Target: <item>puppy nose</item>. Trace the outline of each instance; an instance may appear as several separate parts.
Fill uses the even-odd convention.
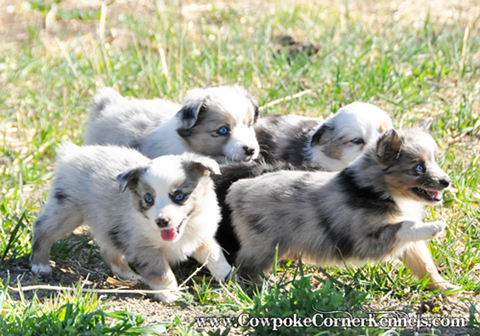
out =
[[[444,178],[439,181],[442,186],[446,188],[450,186],[450,182],[451,182],[449,178],[447,177],[448,178]]]
[[[243,150],[244,148],[245,153],[247,156],[251,156],[255,153],[255,149],[247,146],[243,146]]]
[[[169,223],[169,219],[168,218],[160,217],[155,220],[155,223],[161,228],[167,227]]]

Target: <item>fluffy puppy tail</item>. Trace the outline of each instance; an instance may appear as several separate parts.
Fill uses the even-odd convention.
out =
[[[89,116],[91,121],[95,119],[100,117],[105,109],[108,105],[123,98],[122,96],[113,89],[108,87],[103,88],[97,93],[94,97],[90,104],[89,110],[90,112]]]

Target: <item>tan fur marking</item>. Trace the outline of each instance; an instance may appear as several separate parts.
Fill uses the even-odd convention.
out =
[[[214,137],[210,134],[220,127],[226,126],[232,129],[235,127],[236,123],[235,119],[230,114],[224,113],[220,113],[216,111],[210,111],[200,123],[195,126],[195,131],[192,135],[184,139],[191,144],[190,145],[195,152],[207,155],[216,156],[223,156],[223,148],[228,140],[228,137],[221,137],[223,136]]]
[[[348,141],[347,144],[341,143],[341,141],[331,141],[324,146],[324,150],[323,150],[325,154],[326,155],[334,159],[340,160],[342,158],[342,154],[344,149],[345,148],[343,147],[348,145]]]
[[[390,129],[389,120],[385,119],[387,120],[384,120],[381,124],[379,128],[380,133],[382,134],[389,129]]]
[[[243,121],[243,122],[246,126],[250,125],[250,124],[252,120],[252,114],[250,110],[248,110]]]

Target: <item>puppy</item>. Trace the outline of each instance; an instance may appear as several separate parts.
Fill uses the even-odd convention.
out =
[[[361,264],[397,257],[403,258],[407,267],[419,278],[430,277],[430,289],[454,288],[441,277],[436,268],[425,242],[437,236],[446,226],[444,222],[421,223],[423,204],[433,205],[442,202],[442,191],[450,186],[449,176],[437,164],[438,149],[432,137],[423,129],[400,131],[390,129],[375,144],[368,146],[363,155],[349,167],[339,173],[319,172],[284,171],[268,174],[252,179],[241,180],[233,184],[225,200],[232,210],[232,223],[241,243],[241,248],[236,259],[240,276],[256,278],[257,267],[266,272],[272,268],[276,246],[278,246],[278,260],[302,258],[307,262],[323,265],[350,263]]]
[[[359,156],[367,144],[374,141],[384,132],[393,127],[391,119],[384,111],[371,104],[356,102],[342,108],[333,116],[323,123],[323,118],[311,118],[292,115],[274,115],[260,118],[254,127],[260,147],[260,154],[268,164],[279,160],[288,162],[296,166],[300,166],[305,162],[319,164],[327,171],[339,171],[345,168]]]
[[[193,89],[185,98],[182,106],[171,102],[159,99],[149,100],[126,99],[110,88],[104,88],[95,96],[91,104],[89,122],[87,126],[84,142],[88,145],[96,144],[103,145],[108,144],[126,146],[137,149],[148,157],[153,158],[168,154],[181,154],[188,151],[212,157],[219,163],[243,161],[248,161],[258,156],[259,148],[253,127],[258,117],[258,104],[248,92],[239,86],[221,86],[204,89]]]
[[[226,257],[229,262],[234,262],[236,254],[240,248],[240,244],[232,226],[231,219],[231,212],[230,208],[225,201],[228,190],[233,183],[241,179],[252,178],[273,172],[284,170],[318,171],[323,170],[322,166],[311,163],[304,163],[300,166],[296,166],[288,162],[280,161],[269,163],[256,160],[252,162],[237,163],[226,165],[220,165],[221,174],[213,175],[212,179],[214,183],[218,201],[221,207],[221,213],[222,217],[215,238],[226,254]]]
[[[120,147],[94,146],[79,147],[68,143],[59,150],[56,171],[45,209],[34,223],[31,262],[32,273],[50,273],[49,255],[52,244],[72,231],[83,223],[88,226],[100,247],[102,256],[113,272],[125,279],[141,280],[154,289],[177,289],[177,283],[170,266],[191,256],[207,266],[216,280],[224,280],[231,269],[214,237],[220,217],[220,213],[209,172],[219,173],[218,164],[212,159],[187,153],[181,156],[170,155],[151,160],[134,150]],[[179,297],[177,293],[168,291],[155,297],[167,303]],[[133,265],[138,275],[128,266]]]

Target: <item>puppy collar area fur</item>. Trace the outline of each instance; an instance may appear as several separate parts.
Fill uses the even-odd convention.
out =
[[[372,204],[380,202],[390,203],[391,205],[395,204],[394,199],[386,192],[380,192],[375,190],[374,186],[363,187],[358,184],[355,179],[355,174],[354,170],[350,168],[347,168],[339,173],[338,177],[340,182],[343,186],[345,191],[347,189],[352,192],[361,199]]]

